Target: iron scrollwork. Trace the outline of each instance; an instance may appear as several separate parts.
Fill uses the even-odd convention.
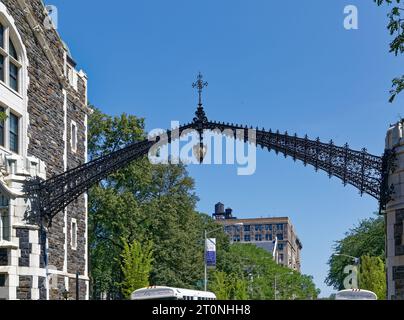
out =
[[[335,145],[333,141],[326,143],[321,142],[319,138],[311,140],[306,136],[302,138],[287,133],[274,132],[256,128],[254,143],[264,149],[272,150],[287,157],[292,157],[294,161],[302,161],[304,165],[312,165],[317,170],[325,171],[329,176],[341,179],[344,185],[350,184],[359,190],[361,195],[367,194],[380,201],[381,212],[391,199],[392,191],[388,184],[388,175],[394,168],[394,152],[386,151],[383,157],[372,155],[364,149],[360,151],[350,149],[348,145],[341,147]],[[36,202],[31,206],[35,207],[41,217],[46,217],[50,222],[57,213],[62,211],[73,201],[95,184],[104,179],[112,173],[124,167],[133,161],[146,155],[154,144],[154,141],[145,140],[136,142],[120,150],[116,151],[49,179],[45,181],[30,183],[25,192]],[[203,149],[203,131],[208,130],[219,130],[225,134],[231,134],[234,138],[249,141],[248,127],[221,122],[209,121],[203,108],[201,95],[203,89],[207,84],[200,73],[196,82],[192,85],[198,89],[199,99],[198,107],[192,123],[182,126],[178,129],[180,133],[187,129],[195,129],[199,134],[200,148]],[[172,142],[171,132],[167,133],[167,144]],[[237,134],[243,130],[242,138]],[[202,163],[202,152],[200,152],[201,158]]]

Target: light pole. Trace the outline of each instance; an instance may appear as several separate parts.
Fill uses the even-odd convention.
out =
[[[207,271],[207,256],[206,258],[207,253],[206,246],[208,238],[208,234],[209,235],[219,230],[222,230],[225,226],[229,226],[229,224],[225,225],[223,225],[219,228],[217,228],[213,230],[207,231],[206,229],[204,232],[204,241],[205,239],[204,246],[204,290],[206,293],[207,289],[208,278]],[[243,226],[243,223],[235,223],[237,224],[232,224],[232,226]]]
[[[334,256],[338,256],[347,257],[353,259],[353,260],[357,266],[358,265],[360,264],[360,258],[344,254],[334,254]]]

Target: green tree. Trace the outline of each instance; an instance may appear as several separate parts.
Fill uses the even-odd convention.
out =
[[[217,289],[220,297],[224,296],[232,299],[270,300],[275,298],[275,282],[276,280],[277,299],[315,299],[319,294],[319,290],[315,287],[312,277],[304,275],[282,266],[275,263],[271,254],[266,251],[251,244],[232,244],[229,249],[228,255],[225,255],[225,262],[220,265],[220,269],[213,274],[214,283],[209,287],[215,294]],[[236,279],[241,280],[238,284]]]
[[[397,56],[404,52],[404,19],[402,18],[402,14],[404,11],[404,7],[399,5],[402,4],[402,0],[373,0],[379,6],[386,4],[387,5],[393,5],[388,15],[389,22],[387,27],[391,35],[394,37],[390,44],[390,52],[394,53]],[[390,102],[393,102],[396,97],[400,92],[404,90],[404,75],[394,78],[392,82],[392,88],[391,92]]]
[[[237,277],[238,278],[233,278],[233,296],[234,300],[248,300],[248,283],[246,279],[244,279]]]
[[[366,256],[379,257],[383,260],[385,256],[385,224],[384,217],[378,216],[379,217],[365,219],[360,221],[358,226],[348,231],[343,239],[335,242],[333,253],[328,262],[329,266],[329,270],[326,282],[328,285],[333,286],[336,290],[340,290],[344,289],[344,280],[347,275],[344,272],[344,268],[348,265],[354,264],[353,263],[352,259],[341,256],[337,256],[334,254],[344,254],[356,257]]]
[[[383,261],[380,257],[363,256],[361,259],[360,269],[359,276],[359,280],[360,288],[374,292],[378,297],[379,300],[384,300],[386,297],[386,276],[385,265]]]
[[[120,266],[123,276],[123,281],[119,284],[125,298],[129,299],[131,295],[135,290],[149,286],[149,279],[152,268],[153,255],[152,243],[150,242],[143,245],[138,241],[134,240],[131,244],[124,243],[124,248],[121,254]]]
[[[213,285],[218,297],[224,299],[274,299],[274,274],[285,274],[279,284],[280,297],[304,299],[315,297],[318,293],[311,279],[295,273],[292,281],[287,274],[290,270],[277,265],[269,253],[252,245],[230,245],[229,238],[210,216],[196,212],[195,209],[198,199],[194,191],[194,182],[183,165],[152,165],[146,157],[131,163],[111,175],[89,191],[89,220],[91,287],[92,297],[96,299],[106,294],[107,299],[121,299],[123,294],[118,284],[124,282],[125,275],[121,267],[124,245],[137,241],[141,243],[153,242],[153,263],[150,275],[150,284],[195,289],[203,289],[204,253],[204,230],[213,231],[210,236],[217,239],[217,275],[214,270],[209,272],[209,289]],[[144,120],[125,114],[113,117],[106,115],[94,107],[95,111],[89,119],[89,157],[93,159],[124,147],[130,143],[145,139]],[[288,289],[292,282],[294,290]]]
[[[230,299],[231,291],[231,287],[228,280],[228,276],[225,272],[221,271],[216,271],[212,273],[212,280],[209,284],[209,289],[215,293],[218,300],[228,300]]]
[[[98,298],[106,292],[108,299],[118,299],[122,297],[120,290],[116,284],[123,282],[123,275],[120,265],[121,254],[123,247],[120,238],[125,243],[131,243],[136,240],[142,243],[152,241],[154,246],[153,263],[150,279],[151,285],[165,285],[188,288],[194,288],[197,282],[203,279],[203,230],[214,224],[206,217],[198,214],[195,210],[197,198],[194,192],[194,182],[183,165],[152,165],[145,157],[129,164],[111,175],[89,191],[89,225],[92,292],[93,298]],[[125,114],[113,117],[104,114],[95,108],[93,115],[89,118],[89,148],[90,158],[93,159],[124,147],[128,144],[145,138],[144,120]],[[223,249],[228,244],[223,243]]]
[[[210,290],[215,293],[218,300],[248,300],[248,294],[247,290],[248,284],[247,280],[241,278],[236,274],[228,274],[222,271],[214,271],[212,274],[212,280],[209,286]]]

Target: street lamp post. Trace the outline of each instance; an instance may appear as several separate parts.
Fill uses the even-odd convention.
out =
[[[206,246],[208,238],[208,234],[209,235],[219,230],[221,230],[223,229],[225,225],[224,225],[219,228],[214,229],[214,230],[207,231],[206,229],[204,232],[204,237],[205,241],[204,246],[204,290],[206,293],[207,289],[208,280],[207,267],[207,256],[206,258],[207,253]],[[235,223],[237,224],[233,224],[233,226],[243,226],[243,223]]]
[[[334,254],[334,256],[338,256],[347,257],[353,259],[353,260],[357,266],[358,265],[360,264],[360,258],[344,254]]]

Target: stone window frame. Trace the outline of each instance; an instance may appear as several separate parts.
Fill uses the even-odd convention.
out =
[[[76,122],[72,120],[71,123],[70,130],[70,140],[71,150],[74,154],[75,153],[77,152],[78,142],[78,127]],[[74,128],[75,130],[72,129]]]
[[[2,126],[3,136],[3,142],[0,146],[0,149],[5,150],[9,154],[14,154],[21,155],[23,152],[21,142],[22,144],[23,138],[21,135],[22,125],[23,120],[23,115],[8,106],[0,101],[0,107],[1,111],[5,113],[6,118],[3,122]],[[11,135],[10,117],[11,115],[15,116],[18,120],[17,146],[17,150],[12,150],[10,141]]]
[[[398,256],[403,256],[404,254],[404,209],[399,209],[401,210],[396,210],[395,214],[396,216],[396,222],[394,225],[394,239],[395,255]]]
[[[72,65],[67,62],[66,63],[66,75],[68,79],[71,86],[72,86],[74,90],[78,91],[78,74],[76,70]]]
[[[10,220],[9,209],[0,208],[0,241],[10,241],[11,237],[11,225]],[[8,225],[4,226],[5,220]]]
[[[28,113],[27,109],[28,103],[28,90],[29,80],[28,71],[29,61],[28,61],[26,49],[15,23],[14,19],[10,14],[4,4],[0,1],[0,21],[7,30],[8,35],[12,41],[18,55],[18,59],[20,64],[19,69],[18,92],[9,87],[6,83],[0,81],[0,106],[4,108],[8,116],[10,112],[19,117],[19,128],[18,147],[19,145],[18,155],[26,158],[29,140],[27,135],[28,121]],[[8,148],[9,142],[9,128],[7,119],[6,119],[4,128],[5,136],[4,135],[5,146],[0,146],[0,151],[4,151],[8,155],[16,154]],[[5,66],[7,72],[5,72],[6,76],[9,76],[9,67]],[[8,47],[8,36],[5,37],[5,42]]]
[[[71,247],[72,250],[76,251],[78,246],[78,228],[77,219],[73,218],[71,220],[70,233],[71,239],[70,243]]]
[[[16,38],[11,28],[8,20],[2,15],[0,15],[0,25],[2,26],[3,36],[3,47],[0,46],[0,54],[3,58],[3,80],[0,80],[1,83],[6,86],[15,93],[20,94],[21,90],[21,80],[22,67],[20,50],[17,49],[16,42],[17,44]],[[14,88],[11,83],[11,66],[17,67],[17,88]]]
[[[8,120],[9,122],[9,127],[8,125],[9,130],[8,149],[13,152],[19,154],[20,152],[20,146],[19,142],[20,138],[20,126],[21,116],[17,114],[12,110],[9,110]],[[12,125],[11,127],[12,120],[11,122],[12,116],[17,122],[16,128],[16,132],[15,132],[12,131]],[[11,140],[12,136],[15,136],[16,138],[16,149],[12,149],[12,145]]]

